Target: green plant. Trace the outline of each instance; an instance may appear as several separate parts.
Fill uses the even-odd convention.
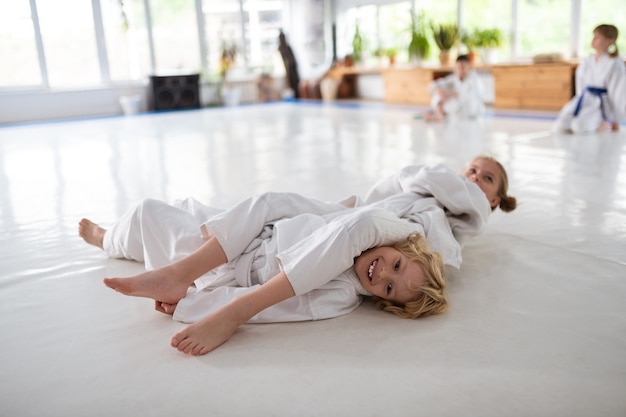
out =
[[[363,39],[360,33],[359,25],[357,21],[355,28],[355,32],[352,41],[353,53],[352,55],[354,62],[359,62],[361,61],[364,48],[364,44]]]
[[[503,36],[501,31],[497,28],[488,28],[490,29],[475,30],[474,35],[476,43],[478,47],[487,48],[496,48],[501,46],[503,41]]]
[[[424,59],[428,58],[430,51],[430,45],[425,31],[424,18],[423,12],[422,11],[418,17],[412,11],[411,16],[411,39],[408,48],[409,59],[413,58]]]
[[[385,55],[388,57],[396,57],[398,52],[396,48],[387,48],[385,51]]]
[[[446,24],[441,24],[437,25],[431,23],[431,28],[433,33],[433,37],[437,45],[441,51],[446,51],[451,49],[459,38],[459,29],[458,25],[454,23]]]
[[[222,46],[220,60],[220,65],[219,74],[222,79],[225,79],[229,71],[235,62],[236,57],[237,53],[237,45],[233,42],[229,43],[222,39]]]
[[[460,39],[461,43],[462,43],[471,51],[479,47],[478,40],[477,35],[476,37],[477,30],[471,31],[471,32],[467,30],[463,30],[461,33]]]

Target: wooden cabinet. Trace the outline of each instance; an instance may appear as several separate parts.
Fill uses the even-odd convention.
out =
[[[575,66],[569,63],[553,63],[551,64],[504,65],[494,65],[490,69],[494,78],[495,92],[495,100],[494,107],[499,108],[533,109],[542,110],[559,110],[573,97],[573,88],[574,84],[573,77]]]
[[[494,107],[501,108],[547,110],[559,110],[572,98],[574,90],[574,75],[576,64],[563,62],[544,64],[508,64],[478,67],[477,69],[491,72],[494,80]],[[429,83],[440,77],[450,74],[454,70],[450,67],[391,67],[378,69],[345,68],[334,70],[329,74],[339,79],[343,77],[349,79],[364,74],[380,74],[383,78],[385,91],[384,96],[387,103],[428,106],[431,99],[428,89]]]
[[[435,79],[450,74],[453,70],[450,68],[438,68],[417,67],[413,68],[393,68],[385,69],[381,71],[384,80],[385,90],[385,101],[389,103],[425,105],[429,105],[431,99],[428,89],[428,85]]]

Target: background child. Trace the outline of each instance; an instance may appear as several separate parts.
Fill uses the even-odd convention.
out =
[[[461,55],[457,57],[453,73],[447,76],[433,81],[429,86],[429,90],[432,97],[431,104],[431,112],[423,114],[424,119],[428,121],[442,121],[447,115],[462,118],[475,118],[481,115],[484,110],[484,93],[482,83],[476,72],[472,68],[468,55]]]
[[[614,25],[601,24],[594,29],[591,45],[596,52],[581,61],[576,71],[576,96],[565,105],[558,116],[555,126],[557,130],[582,134],[611,129],[615,131],[619,131],[619,122],[624,119],[626,110],[626,71],[623,60],[619,56],[617,45],[618,30]]]

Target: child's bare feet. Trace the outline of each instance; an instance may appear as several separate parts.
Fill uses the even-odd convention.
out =
[[[441,114],[437,112],[428,112],[423,114],[423,119],[428,122],[440,122],[444,120],[444,116]]]
[[[104,284],[109,288],[126,295],[150,298],[175,308],[175,306],[180,300],[186,296],[190,284],[178,278],[173,268],[169,267],[162,268],[140,274],[133,277],[123,278],[104,278]]]
[[[103,249],[103,239],[106,229],[103,228],[87,219],[83,218],[79,223],[79,233],[80,237],[84,239],[86,243],[99,247],[101,249]]]
[[[229,310],[222,307],[199,321],[186,327],[171,338],[171,346],[182,352],[193,355],[203,355],[215,349],[228,340],[236,331],[241,324],[232,316]]]

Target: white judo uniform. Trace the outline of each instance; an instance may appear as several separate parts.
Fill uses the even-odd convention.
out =
[[[461,80],[456,73],[451,74],[433,81],[429,85],[429,92],[432,96],[431,101],[431,108],[436,108],[443,99],[434,89],[439,88],[445,91],[456,92],[458,96],[448,98],[443,104],[443,109],[446,115],[461,118],[477,118],[485,111],[484,100],[484,89],[481,81],[476,71],[471,70],[464,80]]]
[[[461,260],[461,243],[482,230],[491,211],[486,198],[478,186],[446,167],[440,165],[433,167],[407,167],[395,176],[380,182],[373,188],[364,203],[352,198],[353,208],[343,204],[322,202],[291,193],[268,193],[245,200],[231,209],[224,211],[204,206],[191,198],[171,205],[154,200],[146,200],[120,218],[105,234],[103,245],[108,256],[143,261],[148,270],[163,266],[194,252],[208,237],[215,236],[224,249],[228,262],[199,278],[178,305],[172,318],[184,322],[195,322],[239,295],[252,290],[272,278],[281,270],[285,272],[295,292],[296,296],[263,310],[249,322],[274,322],[316,320],[336,317],[353,311],[367,294],[353,269],[354,258],[369,248],[390,244],[403,239],[415,231],[425,235],[432,249],[441,253],[447,265],[459,267]]]
[[[561,110],[555,124],[556,129],[560,131],[571,131],[578,134],[585,133],[591,133],[597,131],[603,121],[619,123],[626,118],[626,69],[623,61],[620,57],[612,58],[606,54],[596,61],[595,54],[582,59],[576,71],[575,81],[576,89],[576,95]]]

